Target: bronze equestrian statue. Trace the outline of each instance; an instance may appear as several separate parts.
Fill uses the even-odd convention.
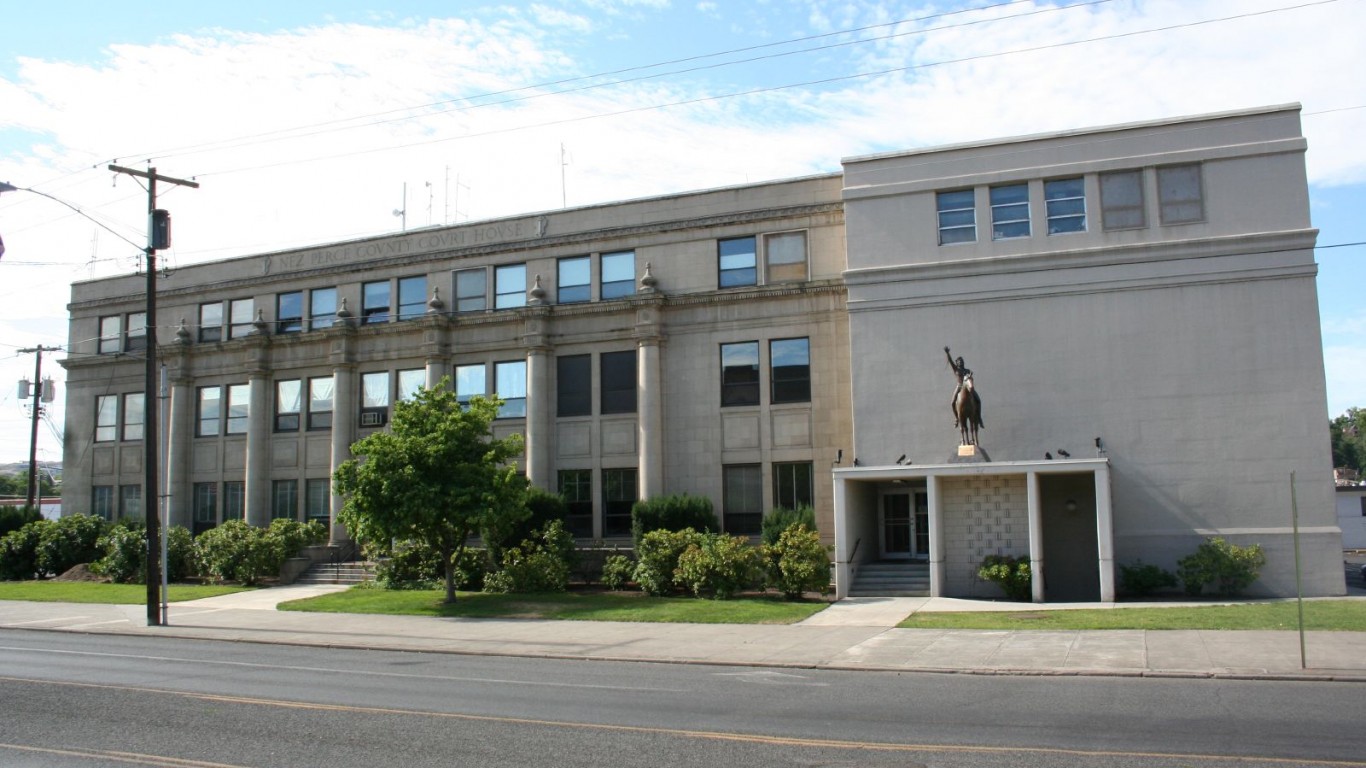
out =
[[[947,345],[944,349],[949,365],[953,369],[958,381],[951,403],[951,409],[955,418],[955,424],[960,430],[961,445],[978,445],[978,430],[983,427],[981,402],[980,397],[976,391],[971,370],[966,367],[961,356],[954,360]]]

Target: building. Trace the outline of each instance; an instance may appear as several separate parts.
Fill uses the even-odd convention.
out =
[[[171,522],[201,529],[238,516],[260,525],[277,516],[335,520],[328,479],[358,437],[385,426],[392,403],[449,376],[459,396],[496,392],[506,403],[496,431],[525,434],[524,470],[534,485],[564,493],[579,537],[611,540],[629,535],[629,507],[638,498],[685,492],[711,497],[727,531],[752,535],[769,507],[811,503],[834,550],[838,593],[847,595],[865,563],[890,560],[927,573],[932,594],[991,594],[972,577],[984,553],[1030,555],[1036,565],[1035,599],[1114,599],[1117,565],[1140,559],[1169,567],[1209,534],[1265,545],[1270,561],[1255,589],[1273,595],[1293,589],[1288,510],[1289,474],[1296,470],[1310,592],[1339,595],[1345,589],[1332,499],[1314,263],[1298,105],[849,159],[842,173],[541,213],[183,267],[160,283],[157,338],[170,380],[167,477]],[[142,281],[130,275],[72,285],[64,509],[113,516],[141,514]],[[956,381],[941,349],[948,344],[972,365],[985,410],[980,452],[961,458],[949,403]]]
[[[1366,484],[1348,485],[1339,484],[1335,489],[1338,524],[1342,532],[1343,549],[1354,550],[1366,550]]]

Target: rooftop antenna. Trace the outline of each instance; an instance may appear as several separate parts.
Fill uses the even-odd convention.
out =
[[[562,192],[562,208],[567,207],[567,200],[565,178],[565,168],[569,163],[566,152],[565,146],[562,142],[560,146],[561,154],[561,170]]]
[[[406,191],[407,187],[406,181],[403,185],[403,198],[402,207],[393,210],[393,215],[402,219],[402,231],[406,232],[406,217],[407,195]]]
[[[424,182],[428,192],[427,221],[427,225],[431,226],[432,222],[433,200],[433,191],[431,181]]]

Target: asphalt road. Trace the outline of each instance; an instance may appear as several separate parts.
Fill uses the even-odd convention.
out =
[[[977,766],[1366,765],[1366,744],[1360,724],[1362,685],[1342,683],[1127,678],[987,677],[549,660],[368,651],[0,630],[0,766],[188,766],[492,766]]]

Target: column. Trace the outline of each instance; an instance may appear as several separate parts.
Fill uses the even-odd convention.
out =
[[[1096,520],[1099,560],[1100,598],[1102,602],[1115,602],[1115,573],[1113,547],[1113,524],[1108,464],[1097,469],[1094,474]]]
[[[663,479],[663,452],[660,343],[659,338],[643,338],[638,341],[637,354],[637,400],[638,408],[637,423],[638,435],[639,497],[644,500],[665,494]]]
[[[553,492],[550,410],[549,391],[551,387],[549,350],[544,347],[533,347],[527,351],[527,408],[525,424],[526,436],[525,448],[526,470],[527,477],[533,487]]]
[[[166,480],[169,496],[167,500],[169,524],[184,527],[193,531],[193,497],[190,477],[195,407],[193,379],[182,366],[170,381],[170,412],[167,421],[167,447]]]
[[[945,531],[942,503],[941,480],[938,475],[931,475],[927,480],[927,502],[929,509],[930,569],[930,597],[943,597],[947,577]]]
[[[436,389],[440,382],[447,374],[447,366],[445,358],[427,358],[425,365],[426,376],[425,387],[430,390]]]
[[[849,522],[847,518],[850,513],[848,503],[847,482],[838,474],[833,475],[833,501],[835,574],[835,600],[841,600],[848,596],[851,578],[851,569],[849,559]]]
[[[1028,472],[1027,477],[1027,499],[1032,601],[1040,603],[1045,602],[1044,583],[1044,570],[1045,564],[1043,546],[1041,491],[1037,472]]]
[[[246,519],[250,525],[263,527],[269,525],[271,517],[270,429],[271,425],[270,390],[271,380],[268,372],[261,370],[249,371],[249,415],[245,463],[245,487]]]
[[[333,374],[334,391],[331,439],[331,463],[329,477],[333,476],[342,463],[351,458],[350,446],[354,442],[359,411],[356,391],[357,379],[354,364],[344,363],[334,365]],[[334,545],[350,541],[349,534],[338,518],[343,504],[342,498],[334,494],[331,497],[330,543]]]

